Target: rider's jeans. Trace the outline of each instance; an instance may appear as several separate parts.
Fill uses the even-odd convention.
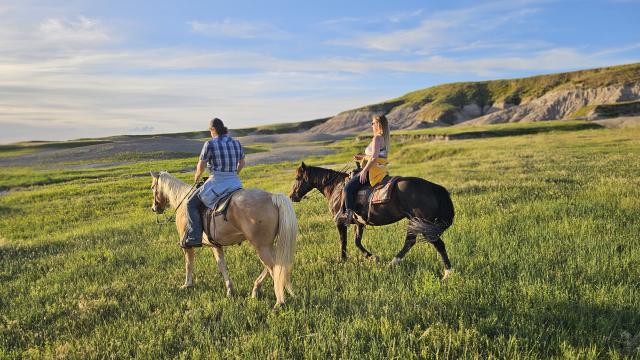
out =
[[[204,187],[200,187],[190,196],[187,202],[187,220],[185,236],[183,240],[183,245],[192,246],[202,246],[202,236],[203,228],[200,209],[203,205],[199,195],[203,188]]]
[[[354,210],[356,192],[366,186],[370,186],[369,180],[367,175],[367,180],[364,184],[360,183],[359,174],[357,174],[348,181],[344,188],[345,208],[348,209]]]

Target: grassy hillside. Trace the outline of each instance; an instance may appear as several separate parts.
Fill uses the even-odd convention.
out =
[[[503,102],[517,105],[523,102],[540,97],[550,91],[573,87],[596,88],[606,86],[630,83],[640,83],[640,63],[579,71],[553,74],[514,79],[444,84],[408,93],[398,98],[381,103],[367,106],[359,109],[374,110],[379,109],[388,112],[392,109],[399,106],[410,106],[419,107],[429,104],[423,111],[420,118],[431,119],[438,118],[450,110],[462,108],[466,104],[476,104],[482,107],[486,105]]]
[[[193,174],[176,172],[193,165],[192,159],[164,159],[102,169],[67,170],[18,168],[3,168],[0,185],[12,189],[0,197],[0,358],[304,358],[616,358],[640,356],[640,239],[640,179],[640,129],[582,129],[574,131],[555,131],[446,142],[393,142],[390,169],[393,174],[420,176],[448,187],[456,207],[455,224],[443,235],[456,273],[445,284],[439,280],[443,268],[432,246],[419,243],[395,269],[365,261],[350,240],[348,262],[338,263],[339,248],[336,232],[325,202],[317,193],[295,206],[300,228],[293,279],[297,295],[281,313],[270,312],[275,299],[267,281],[263,300],[248,299],[253,282],[262,268],[248,243],[226,249],[227,264],[240,296],[227,298],[210,250],[196,250],[195,289],[179,291],[185,268],[174,227],[154,225],[149,170],[167,169],[187,182]],[[248,167],[242,175],[245,185],[284,193],[291,189],[296,163]],[[402,245],[405,222],[366,230],[364,245],[388,262]],[[307,160],[313,165],[350,163],[350,154],[362,148],[366,142],[343,141],[340,154]],[[39,186],[28,187],[37,178]]]

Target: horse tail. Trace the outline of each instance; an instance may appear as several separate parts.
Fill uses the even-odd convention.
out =
[[[410,218],[408,229],[410,233],[417,235],[422,234],[428,242],[434,242],[438,241],[443,232],[452,225],[455,214],[454,207],[449,192],[444,187],[438,186],[440,191],[436,191],[434,195],[437,197],[438,209],[432,221],[423,218],[415,217]]]
[[[272,200],[278,209],[279,213],[279,219],[278,228],[275,239],[276,243],[275,254],[275,262],[273,270],[274,289],[278,303],[284,303],[284,293],[285,289],[293,296],[293,291],[290,279],[293,266],[295,246],[298,226],[296,215],[291,202],[289,198],[283,194],[279,193],[277,194],[272,194]]]

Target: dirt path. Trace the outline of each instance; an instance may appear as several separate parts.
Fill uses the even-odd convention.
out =
[[[61,163],[69,162],[114,159],[113,163],[71,165],[69,168],[81,168],[106,167],[127,164],[126,154],[133,154],[161,152],[193,154],[194,162],[203,145],[203,141],[165,137],[147,139],[136,139],[65,149],[44,149],[37,152],[11,157],[0,158],[0,166],[54,166]],[[259,143],[269,143],[271,147],[269,151],[247,154],[247,161],[248,165],[300,160],[310,156],[331,154],[332,150],[328,149],[321,144],[315,144],[311,142],[322,141],[334,141],[344,137],[322,134],[302,134],[257,135],[238,138],[244,146]],[[122,155],[123,159],[119,159],[118,155]]]

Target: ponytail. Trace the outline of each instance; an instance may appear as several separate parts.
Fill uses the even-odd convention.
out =
[[[222,120],[218,118],[215,118],[210,121],[209,127],[210,129],[214,129],[218,135],[224,135],[228,134],[228,129],[224,125]]]

